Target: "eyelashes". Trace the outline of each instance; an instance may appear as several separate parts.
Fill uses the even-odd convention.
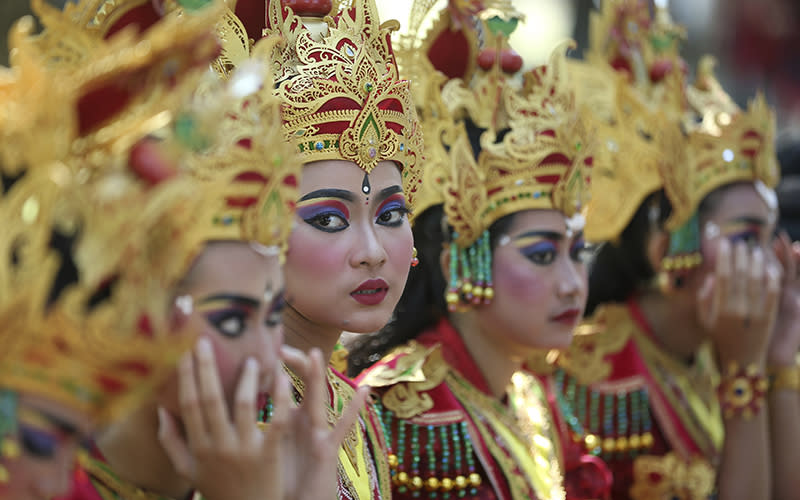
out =
[[[533,263],[540,266],[546,266],[551,264],[557,259],[559,251],[559,243],[551,240],[541,240],[525,245],[517,246],[520,253]],[[577,263],[586,263],[591,257],[593,253],[593,248],[581,239],[574,242],[569,251],[569,255],[570,259]]]
[[[208,322],[218,331],[224,336],[231,338],[235,338],[241,336],[246,329],[247,318],[251,311],[238,308],[230,308],[206,313],[205,316]]]
[[[385,226],[394,227],[401,225],[404,219],[410,211],[407,207],[405,197],[398,193],[387,198],[379,207],[377,211],[378,214],[376,218],[377,223]]]
[[[344,204],[338,201],[329,200],[304,206],[299,206],[297,209],[298,216],[307,223],[319,230],[326,232],[337,232],[346,229],[349,225],[349,221],[350,213]]]

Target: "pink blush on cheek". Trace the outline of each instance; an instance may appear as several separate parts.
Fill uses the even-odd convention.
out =
[[[226,398],[233,395],[237,384],[238,373],[244,360],[237,359],[224,344],[224,342],[215,335],[208,336],[211,342],[214,354],[218,376],[223,389],[226,394]]]

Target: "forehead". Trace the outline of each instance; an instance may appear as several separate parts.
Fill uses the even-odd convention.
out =
[[[775,215],[762,196],[753,184],[743,184],[730,185],[715,195],[714,205],[706,216],[710,219],[720,222],[746,218],[760,219],[766,221],[771,221]]]
[[[246,242],[234,241],[219,241],[208,243],[196,260],[190,272],[188,287],[193,294],[202,295],[224,291],[228,293],[238,293],[256,298],[261,297],[267,287],[276,290],[283,287],[283,276],[278,253],[271,255],[265,255]]]
[[[302,194],[321,189],[342,189],[354,192],[360,192],[364,179],[365,171],[353,162],[341,160],[324,160],[304,164],[299,189]],[[394,162],[383,161],[378,163],[369,175],[369,181],[373,188],[377,189],[401,183],[401,175],[400,171]]]
[[[512,236],[532,231],[543,231],[559,233],[565,233],[567,229],[567,224],[566,219],[561,211],[549,210],[526,210],[515,213],[508,231],[509,235]]]

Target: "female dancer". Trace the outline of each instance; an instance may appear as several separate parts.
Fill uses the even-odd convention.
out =
[[[131,211],[127,203],[109,203],[103,213],[89,210],[88,191],[78,184],[65,165],[83,164],[83,154],[75,156],[73,147],[109,159],[98,125],[119,119],[137,127],[125,137],[132,145],[151,129],[147,117],[172,112],[170,101],[156,102],[136,116],[120,119],[129,109],[106,104],[84,108],[94,93],[103,93],[130,81],[149,81],[168,98],[180,100],[198,65],[214,57],[213,19],[202,18],[177,26],[166,22],[165,28],[180,35],[185,56],[176,60],[170,50],[179,44],[161,44],[157,39],[122,36],[84,47],[86,58],[78,68],[55,70],[45,62],[54,54],[44,51],[32,34],[32,18],[21,19],[11,31],[12,66],[0,75],[0,118],[3,232],[0,307],[4,320],[0,361],[0,497],[13,500],[54,497],[68,492],[78,445],[96,429],[128,414],[163,382],[192,338],[175,334],[165,324],[172,298],[155,277],[130,273],[131,261],[146,233],[155,229],[158,221],[172,217],[157,201],[169,192],[179,198],[178,186],[160,186],[155,193],[141,192],[125,199],[143,210]],[[141,173],[153,166],[138,147],[122,146],[114,159]],[[184,254],[182,240],[157,249],[161,259],[173,259]],[[57,16],[44,23],[64,35],[75,32]],[[161,70],[167,60],[172,58],[172,83],[178,87],[170,90]],[[118,57],[143,42],[150,45],[135,58]],[[148,295],[149,300],[129,300]]]
[[[800,339],[786,319],[796,318],[796,253],[783,238],[772,241],[777,209],[773,187],[778,174],[772,146],[772,115],[762,98],[757,98],[745,112],[732,104],[702,60],[694,86],[684,87],[683,64],[678,54],[679,30],[670,22],[667,10],[659,9],[651,20],[645,2],[605,2],[601,14],[593,16],[590,59],[605,82],[616,80],[609,66],[623,70],[630,80],[614,98],[615,126],[600,138],[612,158],[605,173],[596,172],[595,196],[587,216],[587,238],[608,242],[600,249],[591,271],[588,313],[594,313],[571,348],[560,356],[550,383],[565,435],[564,447],[578,447],[604,458],[614,473],[613,498],[765,498],[770,497],[770,451],[774,455],[773,476],[784,466],[787,449],[774,439],[772,451],[768,436],[779,429],[783,442],[797,443],[792,425],[769,429],[768,421],[784,422],[798,411],[793,355]],[[688,133],[685,140],[678,131],[687,100],[696,119],[683,126]],[[779,365],[768,405],[766,366]],[[782,285],[776,254],[789,275]],[[775,315],[778,302],[787,303],[776,326]],[[641,103],[645,99],[654,104],[656,112]],[[673,135],[658,146],[659,135]]]
[[[451,81],[440,90],[441,75],[421,81],[423,122],[431,142],[419,206],[425,211],[415,214],[414,233],[419,262],[400,301],[394,321],[350,354],[353,375],[380,355],[387,355],[360,375],[358,382],[377,389],[390,455],[394,494],[399,498],[564,498],[561,458],[543,392],[535,378],[521,371],[526,357],[540,348],[566,347],[582,311],[586,292],[585,248],[580,214],[591,160],[583,122],[574,109],[565,74],[564,48],[556,50],[548,65],[525,75],[525,85],[516,89],[511,76],[521,65],[505,39],[518,21],[513,15],[485,20],[464,10],[457,22],[452,17],[453,4],[434,25],[434,32],[418,38],[432,45],[411,46],[410,61],[402,67],[417,69],[416,78],[435,74],[436,62],[448,61],[446,47],[483,39],[489,44],[481,53],[475,44],[464,69],[446,68],[464,79]],[[447,107],[465,117],[466,127],[453,121]],[[482,32],[472,32],[477,22]]]

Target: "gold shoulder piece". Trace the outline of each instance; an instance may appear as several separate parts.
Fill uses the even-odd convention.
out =
[[[571,346],[558,357],[557,363],[578,381],[581,385],[588,385],[603,380],[609,376],[612,367],[606,356],[614,354],[623,348],[631,337],[636,328],[625,306],[621,305],[609,305],[598,310],[592,318],[578,327]]]
[[[438,345],[427,348],[413,341],[407,345],[394,350],[387,355],[378,367],[372,369],[359,384],[374,387],[389,387],[382,395],[382,404],[400,418],[411,418],[433,408],[433,400],[425,392],[443,383],[448,369]]]

